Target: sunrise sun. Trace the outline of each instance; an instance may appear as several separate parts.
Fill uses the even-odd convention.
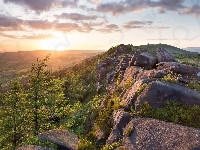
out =
[[[66,48],[60,39],[56,38],[50,38],[52,39],[48,39],[42,40],[40,41],[41,49],[48,50],[55,50],[62,51],[66,50]]]

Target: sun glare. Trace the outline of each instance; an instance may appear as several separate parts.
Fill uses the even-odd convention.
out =
[[[40,41],[41,49],[46,50],[53,50],[62,51],[66,50],[66,47],[62,46],[62,43],[59,39],[53,38],[49,39],[42,40]]]

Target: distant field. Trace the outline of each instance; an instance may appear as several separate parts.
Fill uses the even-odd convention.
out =
[[[11,79],[17,76],[21,76],[26,75],[29,70],[34,62],[36,62],[37,58],[39,59],[43,59],[49,54],[50,54],[50,58],[48,62],[48,66],[52,71],[72,66],[82,61],[87,58],[94,56],[103,52],[104,51],[77,50],[78,51],[73,50],[75,51],[65,51],[61,52],[57,51],[34,51],[14,52],[0,53],[0,84],[5,83],[7,79]]]

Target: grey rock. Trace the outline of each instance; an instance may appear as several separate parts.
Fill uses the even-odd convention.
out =
[[[126,69],[124,75],[124,77],[122,81],[119,86],[123,87],[127,82],[128,81],[134,79],[134,75],[135,77],[139,72],[141,69],[139,66],[131,66],[127,68]]]
[[[111,71],[113,72],[107,74],[106,81],[108,84],[109,84],[114,76],[115,76],[116,72],[115,71]]]
[[[106,142],[108,144],[110,144],[117,141],[121,138],[122,138],[123,133],[123,129],[127,124],[130,120],[131,119],[131,115],[127,112],[126,112],[122,109],[120,109],[113,112],[113,128],[111,132],[109,137],[108,138]]]
[[[162,48],[157,48],[156,53],[158,54],[156,54],[158,61],[158,63],[163,62],[174,62],[175,60],[174,56],[168,51],[166,49]]]
[[[52,148],[37,146],[33,145],[29,145],[27,146],[23,146],[18,148],[17,150],[56,150]]]
[[[136,60],[139,56],[141,53],[146,52],[148,51],[146,50],[140,49],[136,51],[129,62],[129,66],[134,66]]]
[[[59,149],[62,150],[74,150],[78,149],[78,137],[73,133],[66,130],[56,129],[57,130],[52,130],[39,134],[38,137],[40,140],[47,141],[51,142],[57,145],[58,145]]]
[[[158,80],[154,78],[150,79],[148,79],[144,80],[144,79],[136,81],[132,87],[126,91],[126,93],[124,94],[120,103],[126,110],[130,110],[133,105],[134,107],[134,104],[138,96],[137,92],[141,85],[145,83],[149,83],[150,82]]]
[[[157,57],[154,56],[150,53],[145,50],[138,50],[133,56],[130,62],[129,61],[129,66],[134,66],[134,65],[147,68],[155,68],[156,66],[157,61]]]
[[[157,63],[157,58],[150,53],[148,52],[142,52],[137,58],[135,62],[134,61],[134,65],[147,68],[155,68]]]
[[[182,150],[198,150],[200,147],[200,130],[198,129],[183,126],[165,122],[154,119],[146,118],[133,118],[128,124],[125,128],[124,131],[124,136],[122,144],[123,147],[128,150],[169,150],[173,149]]]
[[[200,72],[200,67],[197,67],[189,65],[183,64],[176,62],[162,62],[158,64],[157,65],[157,69],[160,70],[164,70],[173,71],[175,73],[180,74],[184,76],[188,76],[197,77],[198,79]]]
[[[170,100],[174,100],[180,102],[185,105],[199,105],[200,107],[200,92],[195,90],[190,89],[186,87],[182,86],[172,83],[157,81],[153,81],[155,82],[150,83],[137,98],[135,102],[135,109],[138,110],[139,110],[140,104],[147,102],[154,108],[161,108],[163,107],[165,102]]]
[[[158,78],[162,78],[169,73],[165,70],[160,70],[154,69],[152,70],[140,70],[140,71],[137,75],[136,80],[143,79]]]

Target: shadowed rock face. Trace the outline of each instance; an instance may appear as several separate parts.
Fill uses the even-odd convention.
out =
[[[131,119],[131,115],[127,112],[126,113],[123,109],[119,109],[119,110],[114,111],[113,116],[113,131],[112,129],[111,133],[106,142],[108,144],[110,144],[117,141],[121,138],[122,138],[123,129],[126,125]]]
[[[137,98],[137,99],[135,102],[135,109],[138,110],[139,110],[139,105],[145,102],[147,102],[154,108],[159,108],[163,107],[165,102],[169,100],[173,100],[178,101],[185,105],[199,105],[200,107],[200,92],[195,90],[190,89],[176,84],[164,82],[156,81],[151,83],[150,83]]]
[[[175,60],[174,56],[168,51],[163,48],[157,48],[156,52],[157,54],[156,55],[159,63],[160,62],[174,62]]]
[[[132,87],[127,90],[125,94],[124,94],[120,103],[126,110],[131,110],[131,107],[134,106],[135,100],[136,100],[138,96],[137,92],[141,85],[145,83],[149,83],[150,82],[158,80],[154,78],[150,78],[152,79],[144,79],[136,81]]]
[[[75,134],[70,132],[66,130],[62,130],[56,129],[58,130],[52,130],[39,134],[38,137],[40,140],[47,141],[51,142],[57,145],[58,145],[59,149],[62,150],[76,150],[78,147],[78,138]]]
[[[165,122],[154,119],[144,118],[133,118],[125,128],[124,131],[124,135],[128,135],[123,137],[123,147],[124,149],[133,150],[169,150],[173,149],[180,150],[199,150],[200,148],[200,131],[199,129],[191,128],[183,126]]]
[[[134,66],[132,65],[148,68],[154,68],[156,67],[157,59],[157,58],[150,53],[144,50],[140,50],[136,52],[129,63],[129,66]]]
[[[31,145],[27,145],[29,146],[24,146],[17,149],[18,150],[54,150],[56,149],[44,147]]]

